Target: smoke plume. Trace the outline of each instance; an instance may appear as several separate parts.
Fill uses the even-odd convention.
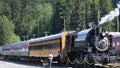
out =
[[[120,11],[119,13],[120,5],[120,4],[117,4],[117,8],[116,8],[107,15],[106,15],[103,17],[102,17],[100,22],[98,23],[101,25],[107,22],[112,20],[116,17],[119,16]]]

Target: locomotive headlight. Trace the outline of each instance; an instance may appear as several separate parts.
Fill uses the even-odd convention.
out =
[[[104,32],[102,32],[102,36],[106,36],[106,33]]]
[[[110,44],[108,39],[109,38],[105,37],[104,38],[98,41],[97,42],[95,46],[98,51],[105,51],[109,48]]]

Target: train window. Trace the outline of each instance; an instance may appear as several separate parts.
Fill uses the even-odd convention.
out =
[[[32,50],[38,50],[51,49],[60,48],[60,43],[54,43],[50,44],[40,45],[34,46],[30,46],[29,49]]]
[[[2,51],[10,51],[10,49],[2,49]]]
[[[57,43],[53,43],[55,44],[49,44],[45,47],[47,47],[47,49],[51,49],[58,48],[60,45]]]

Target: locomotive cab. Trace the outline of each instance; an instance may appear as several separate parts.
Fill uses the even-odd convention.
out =
[[[87,36],[91,29],[85,29],[87,30],[83,30],[79,32],[78,31],[77,37],[74,41],[74,47],[80,48],[81,51],[85,51],[87,47],[87,41],[86,40]]]

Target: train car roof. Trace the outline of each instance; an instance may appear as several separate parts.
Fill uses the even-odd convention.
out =
[[[20,42],[11,43],[3,45],[2,47],[8,47],[15,46],[19,46],[24,44],[28,44],[28,41],[18,41]]]
[[[79,32],[78,35],[88,34],[87,33],[92,29],[90,28],[91,29],[86,29]]]
[[[52,35],[43,37],[32,39],[27,41],[29,41],[29,43],[33,43],[43,41],[48,40],[61,38],[62,33],[60,33],[58,34]]]
[[[79,32],[78,31],[78,36],[77,34],[78,37],[74,40],[77,41],[85,40],[89,32],[92,28],[88,29],[86,29]]]
[[[6,49],[11,49],[11,44],[6,44],[1,46],[3,47],[1,48]]]
[[[15,46],[16,44],[18,46],[24,44],[28,44],[28,41],[20,41],[18,42],[12,43],[10,44]]]
[[[109,32],[109,35],[112,35],[114,37],[120,37],[120,32]]]
[[[48,36],[37,38],[29,40],[28,39],[29,43],[33,43],[43,41],[51,40],[58,39],[62,37],[62,33],[64,32],[60,33]],[[73,33],[73,31],[72,31],[68,31],[66,32]]]

